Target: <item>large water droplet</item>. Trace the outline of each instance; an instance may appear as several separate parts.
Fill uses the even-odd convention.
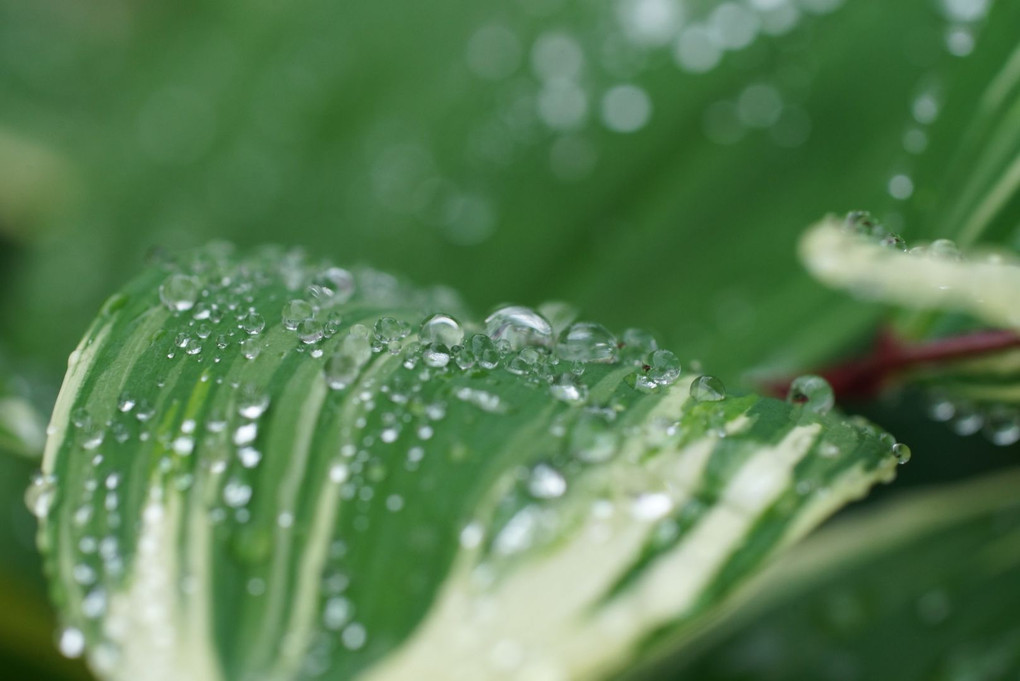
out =
[[[159,288],[159,295],[163,304],[172,311],[179,312],[190,310],[195,304],[201,291],[201,284],[196,278],[183,274],[178,273],[170,276]]]
[[[891,449],[891,453],[896,457],[898,464],[903,465],[910,461],[912,454],[911,450],[907,445],[900,443],[895,443]]]
[[[615,361],[617,350],[617,340],[614,335],[602,326],[594,323],[581,322],[573,324],[562,334],[556,347],[557,354],[563,359],[568,361],[609,363]]]
[[[725,387],[721,380],[713,376],[707,375],[703,375],[695,379],[690,388],[690,395],[696,402],[716,402],[725,399],[726,395]]]
[[[509,306],[498,309],[488,316],[485,321],[487,335],[495,341],[506,340],[512,349],[518,349],[527,345],[551,346],[553,341],[551,324],[543,317],[532,309],[521,306]]]
[[[451,348],[462,344],[464,337],[464,330],[457,320],[447,314],[434,314],[423,321],[419,333],[419,338],[422,343],[441,345]]]
[[[650,368],[647,373],[648,379],[658,385],[663,386],[672,385],[678,378],[681,371],[681,365],[679,360],[674,353],[668,350],[660,349],[653,352],[649,360],[649,364]]]
[[[801,405],[810,411],[820,414],[828,413],[833,408],[835,401],[834,394],[831,386],[826,379],[816,375],[803,375],[798,377],[791,383],[786,400],[792,404]]]

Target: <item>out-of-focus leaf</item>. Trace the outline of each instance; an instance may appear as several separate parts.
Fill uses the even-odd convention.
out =
[[[0,94],[5,122],[33,138],[46,139],[82,169],[88,200],[53,226],[57,236],[28,253],[4,315],[21,350],[58,362],[100,301],[152,246],[197,244],[214,235],[249,244],[278,240],[284,224],[288,241],[409,274],[420,281],[450,281],[475,304],[508,298],[534,303],[547,296],[573,300],[613,324],[641,323],[731,378],[760,362],[797,368],[840,351],[875,321],[876,311],[814,286],[794,262],[793,247],[800,228],[828,209],[880,206],[888,201],[886,178],[921,77],[952,59],[943,46],[946,21],[927,0],[877,4],[860,0],[792,0],[785,2],[568,2],[527,0],[490,7],[462,0],[426,6],[416,2],[338,4],[332,0],[306,0],[288,5],[234,0],[164,4],[109,2],[85,12],[73,3],[0,1]],[[618,100],[641,111],[643,92],[652,106],[647,123],[633,134],[608,126],[605,102]],[[645,25],[649,5],[675,15],[682,5],[683,20]],[[573,90],[554,71],[575,64],[580,59]],[[558,121],[580,107],[583,115],[576,127]]]
[[[1013,679],[1020,671],[1020,535],[1020,499],[1016,492],[1020,476],[1015,470],[950,488],[926,491],[880,505],[820,532],[773,567],[757,585],[759,596],[730,625],[683,662],[677,660],[667,678],[694,678],[706,681],[748,679],[834,678],[945,681],[956,679]]]
[[[810,229],[801,240],[800,251],[802,262],[816,278],[830,286],[848,291],[856,295],[903,307],[965,312],[993,327],[1020,329],[1020,262],[1008,253],[990,253],[964,257],[953,243],[938,241],[906,251],[900,243],[884,244],[881,237],[855,231],[852,217],[847,223],[830,216]]]
[[[804,404],[728,394],[715,378],[681,372],[676,357],[633,329],[617,339],[597,325],[573,324],[565,306],[544,307],[553,324],[527,308],[502,308],[481,325],[428,315],[461,310],[447,291],[418,291],[374,270],[350,273],[274,249],[243,258],[216,247],[176,264],[154,267],[109,301],[73,355],[54,414],[40,482],[31,492],[54,593],[65,623],[60,645],[67,655],[87,651],[93,667],[110,679],[287,679],[311,676],[332,679],[470,679],[599,678],[622,668],[651,645],[675,644],[700,626],[764,561],[879,480],[888,480],[909,451],[865,422],[829,413],[831,395],[815,394]]]
[[[1015,249],[1018,245],[1017,224],[1020,217],[1020,49],[1017,45],[1015,27],[1020,21],[1020,6],[1011,2],[995,2],[973,56],[959,62],[947,82],[935,82],[916,104],[922,117],[937,119],[931,130],[929,151],[920,158],[924,162],[918,169],[916,190],[907,215],[910,235],[929,239],[952,238],[962,247],[969,248],[983,242],[1005,245]]]

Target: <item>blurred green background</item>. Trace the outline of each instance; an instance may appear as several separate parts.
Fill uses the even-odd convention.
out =
[[[825,290],[805,276],[794,255],[799,232],[826,213],[868,208],[907,237],[926,236],[925,224],[912,220],[938,186],[917,180],[933,171],[927,143],[952,136],[938,130],[941,107],[967,86],[989,2],[976,0],[533,0],[413,2],[409,0],[177,0],[0,0],[0,388],[49,411],[67,356],[104,299],[161,250],[176,251],[221,238],[243,245],[271,242],[300,246],[344,264],[366,262],[424,283],[449,283],[480,314],[499,303],[566,299],[615,330],[646,327],[684,358],[698,360],[733,387],[753,388],[749,375],[809,368],[865,343],[883,310]],[[50,654],[51,628],[29,518],[21,500],[33,463],[0,455],[0,662],[27,679],[83,673]],[[927,421],[909,395],[905,402],[858,405],[929,459],[908,469],[899,485],[964,476],[1011,462],[1013,454],[949,435]]]

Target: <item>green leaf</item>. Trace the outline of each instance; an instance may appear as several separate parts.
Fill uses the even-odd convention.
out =
[[[831,414],[825,394],[801,404],[728,394],[716,378],[681,372],[676,357],[634,329],[617,338],[598,325],[574,322],[565,305],[542,306],[551,323],[527,308],[505,307],[476,325],[447,289],[417,290],[373,269],[349,272],[273,248],[242,257],[219,245],[181,261],[151,268],[108,302],[73,355],[54,413],[36,505],[43,518],[40,539],[65,627],[61,646],[71,655],[87,647],[91,666],[110,679],[288,679],[317,674],[329,679],[510,678],[601,678],[662,645],[675,645],[695,630],[772,556],[878,480],[889,480],[908,450],[867,423]]]
[[[1020,667],[1020,635],[1016,615],[1020,602],[1020,503],[1016,493],[1020,472],[1013,470],[946,488],[924,491],[884,504],[837,523],[813,537],[769,570],[757,585],[759,595],[709,644],[684,660],[674,660],[672,671],[680,677],[716,681],[744,679],[823,678],[836,670],[853,678],[927,680],[1013,678]]]
[[[1020,53],[1013,28],[1020,22],[1020,7],[1010,2],[992,3],[987,23],[982,30],[973,56],[958,63],[952,71],[952,78],[932,89],[938,118],[931,131],[931,146],[919,168],[916,192],[906,220],[910,233],[919,237],[955,239],[961,247],[971,247],[982,242],[1005,245],[1014,248],[1019,245],[1016,226],[1020,208]]]
[[[477,307],[509,299],[535,304],[547,296],[571,300],[614,325],[641,324],[735,383],[748,368],[764,363],[795,370],[841,351],[876,322],[876,311],[813,285],[794,260],[793,245],[802,227],[832,207],[883,206],[887,171],[896,155],[913,93],[923,75],[945,68],[944,19],[929,0],[883,3],[800,0],[777,7],[739,1],[712,18],[723,0],[686,3],[681,29],[698,34],[735,11],[754,28],[750,45],[718,53],[719,65],[704,74],[677,66],[674,40],[636,40],[623,23],[642,3],[526,0],[498,6],[458,0],[427,7],[412,0],[338,5],[334,0],[302,0],[287,11],[269,1],[188,2],[156,7],[129,2],[82,15],[49,11],[35,3],[0,0],[1,40],[13,47],[0,55],[0,117],[27,138],[48,140],[75,165],[86,186],[82,202],[54,220],[52,238],[36,245],[14,275],[17,293],[4,315],[18,349],[58,367],[94,310],[154,246],[179,249],[218,237],[245,244],[282,240],[299,245],[456,287]],[[545,86],[530,58],[540,40],[564,34],[584,51],[580,78],[588,114],[579,128],[562,132],[544,124],[536,106]],[[609,130],[602,120],[602,97],[621,84],[646,91],[653,108],[646,126],[633,134]],[[469,45],[492,26],[508,31],[517,69],[502,81],[478,77],[468,63]],[[753,103],[764,92],[765,117],[779,114],[777,126],[743,125],[736,114],[742,97]],[[40,61],[41,46],[54,51]]]

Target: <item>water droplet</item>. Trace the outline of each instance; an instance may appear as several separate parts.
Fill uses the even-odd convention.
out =
[[[35,517],[41,520],[45,519],[51,507],[55,497],[56,489],[53,476],[36,473],[32,478],[30,485],[25,492],[24,499],[26,506]]]
[[[251,385],[242,388],[238,397],[237,408],[239,414],[246,419],[257,419],[266,411],[270,403],[270,398],[268,394]]]
[[[530,345],[535,345],[548,347],[552,345],[552,328],[550,323],[543,317],[532,309],[521,306],[507,306],[497,310],[488,316],[485,321],[487,336],[496,341],[506,340],[512,349],[518,349]]]
[[[257,358],[261,351],[261,345],[259,340],[255,338],[246,338],[240,342],[239,346],[244,357],[249,360],[253,360]]]
[[[360,325],[351,328],[347,336],[343,339],[338,350],[326,361],[324,370],[326,381],[330,388],[337,390],[344,389],[356,380],[361,368],[372,357],[372,351],[367,329]]]
[[[266,323],[263,316],[254,311],[251,311],[239,321],[239,327],[249,335],[256,335],[260,333],[264,330]]]
[[[934,241],[928,246],[927,253],[930,257],[953,261],[961,261],[963,257],[955,242],[948,239],[939,239]]]
[[[982,428],[984,421],[984,415],[972,404],[967,402],[963,402],[955,405],[955,409],[951,423],[951,427],[958,435],[967,436],[975,434]]]
[[[323,325],[320,321],[313,319],[305,319],[299,323],[296,330],[299,338],[304,344],[312,344],[317,342],[324,337],[324,329]]]
[[[499,413],[505,411],[504,405],[498,395],[483,390],[466,387],[461,387],[456,390],[454,394],[459,399],[474,405],[487,412],[494,413]]]
[[[233,436],[233,441],[236,445],[243,446],[251,443],[256,439],[258,431],[258,425],[254,422],[243,424],[236,429]]]
[[[868,237],[885,237],[886,231],[874,217],[868,211],[852,211],[844,218],[843,227],[846,231]]]
[[[599,463],[609,460],[617,451],[619,436],[601,416],[591,413],[585,413],[577,422],[570,433],[569,450],[572,456],[586,463]]]
[[[666,493],[645,493],[638,496],[633,502],[631,508],[631,512],[634,518],[645,521],[653,521],[660,520],[672,511],[674,506],[672,499]]]
[[[323,613],[323,623],[326,628],[330,630],[337,631],[347,624],[352,614],[352,608],[349,600],[343,597],[337,596],[329,598],[325,605]]]
[[[896,457],[898,464],[902,465],[908,463],[910,460],[912,455],[911,450],[907,445],[900,443],[895,443],[891,449],[891,453]]]
[[[85,646],[85,637],[81,630],[74,627],[66,627],[60,634],[58,645],[59,650],[65,657],[72,658],[78,658],[83,654]]]
[[[289,330],[297,330],[298,326],[304,321],[313,318],[315,313],[314,307],[307,301],[299,299],[294,299],[284,305],[281,314],[281,319],[285,328]]]
[[[445,367],[449,364],[451,357],[451,352],[447,346],[442,344],[430,344],[423,349],[421,353],[422,361],[426,366],[434,368],[441,368]]]
[[[725,399],[726,395],[725,387],[721,380],[713,376],[707,375],[703,375],[695,379],[690,388],[690,396],[697,402],[716,402]]]
[[[601,111],[603,123],[609,130],[620,133],[634,133],[646,125],[652,114],[652,101],[643,88],[630,84],[623,84],[612,88],[605,93],[602,100]]]
[[[1008,446],[1020,441],[1020,414],[1016,410],[1003,407],[999,407],[991,410],[986,417],[983,432],[987,439],[994,444],[1001,446]]]
[[[550,391],[553,397],[561,401],[571,404],[582,404],[588,399],[588,387],[580,378],[572,373],[561,373],[550,386]]]
[[[248,503],[252,496],[252,488],[236,478],[231,478],[225,485],[223,491],[223,499],[225,504],[232,508],[239,508],[244,506]]]
[[[374,331],[377,338],[384,342],[398,341],[406,337],[410,332],[410,325],[403,321],[390,317],[382,317],[374,324]]]
[[[364,626],[355,622],[345,627],[341,634],[341,640],[344,646],[350,650],[356,650],[362,648],[365,644],[367,640],[367,633]]]
[[[329,299],[329,304],[342,304],[350,300],[356,289],[355,279],[349,271],[338,267],[331,267],[324,270],[316,279],[315,283],[323,289]]]
[[[660,349],[653,352],[649,360],[649,369],[647,373],[647,378],[651,381],[660,386],[665,386],[670,385],[677,380],[681,372],[681,364],[675,354],[668,350]]]
[[[538,464],[532,470],[528,482],[528,492],[537,499],[548,499],[557,498],[563,495],[567,488],[566,480],[560,472],[546,464]]]
[[[464,337],[464,330],[455,318],[445,314],[434,314],[423,321],[419,333],[419,340],[424,344],[442,345],[451,348],[462,344]]]
[[[616,359],[617,347],[617,339],[609,331],[599,324],[583,322],[573,324],[562,334],[556,347],[556,352],[563,360],[580,362],[612,362]]]
[[[258,450],[249,446],[239,448],[237,455],[241,465],[245,468],[254,468],[262,461],[262,453]]]
[[[820,414],[826,414],[833,408],[835,401],[833,390],[827,380],[817,375],[803,375],[798,377],[791,383],[787,396],[787,401],[792,404],[801,405],[810,411]]]
[[[117,407],[120,412],[125,413],[129,412],[136,406],[136,400],[127,393],[125,392],[120,395]]]
[[[490,371],[498,367],[501,359],[500,354],[492,340],[487,335],[481,334],[475,334],[471,339],[470,346],[471,352],[475,359],[479,367]]]
[[[159,288],[160,301],[169,309],[176,312],[181,312],[189,310],[195,305],[201,291],[201,284],[196,278],[183,274],[178,273],[170,276]]]
[[[623,352],[628,355],[632,355],[638,358],[644,357],[658,349],[657,342],[652,334],[642,329],[634,328],[630,328],[625,330],[622,337],[623,347]]]

